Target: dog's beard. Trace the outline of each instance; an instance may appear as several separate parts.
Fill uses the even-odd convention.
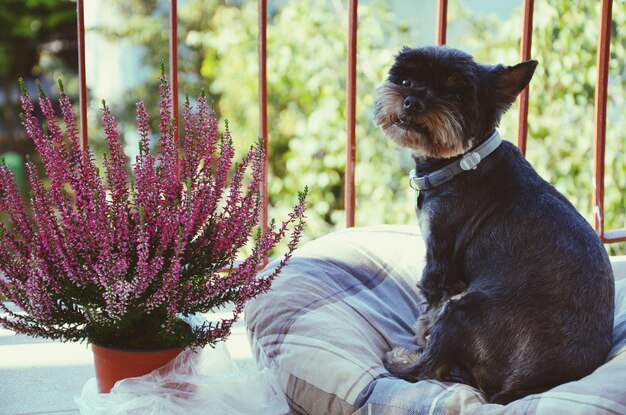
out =
[[[399,145],[410,149],[415,155],[437,158],[450,158],[464,153],[471,148],[473,141],[464,139],[462,123],[454,115],[454,109],[444,103],[439,103],[437,110],[428,109],[418,114],[406,115],[403,104],[405,96],[400,86],[387,82],[379,88],[374,110],[374,121],[384,132],[390,138]]]

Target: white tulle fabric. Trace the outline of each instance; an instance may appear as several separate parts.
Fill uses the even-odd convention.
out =
[[[81,396],[74,399],[82,415],[193,415],[224,414],[276,415],[289,413],[288,404],[275,379],[267,369],[257,372],[252,375],[245,375],[240,372],[224,344],[220,343],[213,349],[209,347],[196,351],[186,350],[166,366],[142,377],[125,379],[117,383],[108,395],[97,393],[96,379],[92,378],[85,384]]]

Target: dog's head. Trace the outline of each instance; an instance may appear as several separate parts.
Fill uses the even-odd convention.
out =
[[[481,142],[497,127],[501,116],[530,81],[538,61],[527,61],[511,67],[499,66],[486,66],[477,64],[471,56],[458,50],[445,47],[428,47],[412,49],[406,47],[401,50],[389,72],[388,80],[379,88],[374,110],[376,124],[396,143],[411,150],[415,155],[436,158],[448,158],[462,154]]]

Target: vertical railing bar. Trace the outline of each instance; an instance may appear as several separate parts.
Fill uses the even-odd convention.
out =
[[[531,55],[533,20],[534,4],[534,0],[524,0],[523,5],[523,17],[521,41],[520,49],[521,61],[526,61],[530,59]],[[518,120],[518,147],[524,156],[526,153],[528,130],[528,122],[529,90],[529,85],[520,93],[519,99]]]
[[[258,73],[259,93],[259,133],[262,139],[264,152],[263,164],[262,181],[261,223],[262,234],[268,233],[268,206],[269,202],[268,183],[268,126],[267,103],[267,0],[259,0],[258,7],[258,55],[259,69]]]
[[[358,20],[357,16],[358,0],[349,0],[348,7],[348,36],[347,59],[346,65],[347,70],[346,75],[347,82],[346,95],[346,128],[347,132],[346,143],[346,155],[345,178],[344,190],[346,218],[346,227],[353,227],[355,224],[355,204],[356,200],[355,193],[355,175],[356,153],[356,86],[357,81],[356,76],[357,54],[357,30]]]
[[[172,92],[172,113],[174,121],[175,131],[175,138],[177,145],[177,149],[180,145],[179,122],[179,99],[178,76],[178,29],[177,6],[177,0],[170,0],[169,21],[169,59],[170,81]]]
[[[87,108],[88,103],[87,100],[86,74],[85,53],[85,31],[84,8],[84,0],[77,0],[77,24],[78,56],[79,95],[80,128],[81,142],[83,149],[86,149],[88,145],[88,131]]]
[[[436,44],[441,46],[446,44],[447,24],[448,0],[438,0],[437,5],[437,13],[436,20],[437,24],[436,29]]]
[[[593,225],[600,238],[604,238],[604,192],[606,119],[608,76],[611,32],[612,8],[612,0],[602,0],[601,5],[600,30],[598,38],[597,65],[597,75],[594,107],[595,113],[594,156],[594,186],[592,199],[593,213]]]

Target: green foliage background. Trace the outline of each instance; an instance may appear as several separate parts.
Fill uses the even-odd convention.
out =
[[[307,233],[308,240],[345,226],[343,183],[345,159],[345,108],[346,2],[337,0],[291,1],[270,7],[268,19],[268,68],[271,217],[284,217],[299,191],[306,185],[310,188]],[[593,115],[596,47],[599,17],[598,2],[551,0],[536,2],[532,57],[541,61],[530,89],[528,157],[540,174],[565,194],[586,218],[591,218]],[[257,3],[252,1],[231,2],[190,0],[179,8],[179,33],[181,40],[181,84],[184,90],[193,94],[206,87],[222,117],[227,118],[241,150],[247,148],[258,136],[257,83]],[[384,0],[359,4],[357,111],[357,200],[356,223],[360,226],[377,223],[414,223],[414,192],[408,187],[406,174],[411,167],[410,157],[387,140],[373,124],[371,110],[377,88],[401,45],[422,46],[409,24],[393,14]],[[626,2],[614,2],[614,11],[606,169],[605,224],[607,229],[626,228],[626,183],[624,98],[626,94],[626,44],[619,28],[626,27]],[[479,62],[513,64],[519,61],[520,10],[505,22],[493,15],[473,15],[458,1],[450,2],[450,45],[471,52]],[[157,1],[118,1],[129,20],[122,26],[106,29],[108,36],[128,38],[145,47],[145,63],[156,68],[159,57],[167,56],[166,10]],[[501,133],[516,142],[517,122],[515,108],[502,120]],[[146,84],[128,96],[129,103],[145,96],[155,88]],[[609,245],[611,253],[626,253],[625,244]]]
[[[306,184],[310,189],[307,232],[313,239],[345,224],[343,192],[346,129],[345,112],[346,71],[345,66],[346,11],[343,2],[320,2],[312,14],[309,2],[290,2],[274,16],[268,29],[268,82],[269,128],[271,163],[270,198],[272,206],[281,207],[280,201]],[[398,31],[388,7],[378,3],[360,7],[358,47],[357,146],[357,225],[385,222],[410,222],[413,218],[411,197],[412,192],[406,185],[405,170],[398,166],[399,150],[378,132],[370,119],[375,90],[382,80],[395,52],[389,45],[391,37],[401,38],[405,33]],[[247,3],[241,11],[226,8],[216,15],[216,34],[205,34],[217,52],[215,56],[208,55],[204,61],[202,75],[215,76],[211,89],[220,96],[220,111],[233,121],[234,128],[242,127],[238,137],[253,137],[257,128],[256,91],[257,78],[255,41],[257,32],[250,33],[256,18],[256,3]],[[239,71],[230,66],[237,63]],[[213,74],[209,68],[217,68]]]
[[[269,11],[268,40],[269,179],[270,217],[285,217],[297,194],[305,185],[309,187],[306,239],[313,239],[345,226],[343,177],[345,165],[345,91],[346,87],[345,40],[347,29],[345,1],[317,1],[312,14],[310,2],[291,1]],[[258,100],[257,31],[258,7],[256,1],[233,5],[192,0],[178,12],[184,72],[181,76],[182,89],[192,95],[206,87],[221,116],[227,119],[240,150],[247,148],[258,136]],[[408,187],[406,175],[411,168],[410,157],[381,135],[373,123],[371,113],[375,92],[400,44],[410,43],[407,26],[397,24],[388,6],[381,1],[359,6],[357,126],[357,225],[414,222],[413,191]],[[146,48],[145,59],[149,66],[156,56],[167,56],[167,37],[160,32],[141,36],[143,26],[163,27],[166,11],[148,7],[147,3],[124,3],[119,5],[129,16],[130,22],[121,29],[107,28],[107,35],[116,38],[131,38]],[[145,84],[128,96],[127,105],[148,94],[153,87]],[[201,78],[193,78],[194,68]]]

